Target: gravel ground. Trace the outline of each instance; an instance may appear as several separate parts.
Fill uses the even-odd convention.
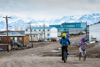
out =
[[[58,43],[60,42],[50,42],[50,44],[48,45],[45,44],[45,46],[38,47],[34,48],[36,47],[33,48],[21,50],[13,51],[8,52],[10,53],[4,52],[0,53],[0,67],[100,67],[100,59],[94,58],[87,58],[87,60],[85,61],[81,61],[83,60],[79,61],[78,58],[78,57],[69,56],[68,59],[67,63],[63,63],[63,60],[62,62],[61,57],[57,56],[43,56],[45,52],[46,53],[52,52],[50,51],[58,48],[62,46]],[[81,38],[85,36],[83,35],[81,36],[79,36],[70,38],[71,41],[80,41]]]

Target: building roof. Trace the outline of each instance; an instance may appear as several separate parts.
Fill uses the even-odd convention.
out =
[[[43,34],[45,33],[32,33],[32,35],[34,35]],[[31,35],[30,33],[26,33],[27,35]]]
[[[79,23],[63,23],[60,25],[71,24],[81,24]]]
[[[1,45],[9,45],[7,44],[0,44]]]
[[[61,28],[63,29],[85,29],[83,27],[71,28],[63,28],[62,27],[57,29],[61,29]]]
[[[60,24],[54,24],[52,25],[58,26],[62,25]],[[50,24],[49,26],[51,26]]]
[[[87,23],[85,22],[76,22],[68,23],[70,22],[65,22],[60,25],[71,24],[76,24]]]
[[[8,31],[8,36],[25,36],[25,32],[23,31],[18,31],[20,32],[16,31]],[[0,36],[7,36],[7,31],[1,31],[0,34]]]
[[[95,25],[100,24],[100,22],[97,23],[95,23],[88,26],[92,26]]]
[[[31,29],[44,29],[44,27],[31,27]],[[45,27],[45,29],[51,29],[53,27]],[[30,29],[30,27],[25,28],[28,29]]]
[[[7,35],[10,36],[26,36],[24,35]],[[1,37],[4,36],[8,36],[6,35],[0,35]]]

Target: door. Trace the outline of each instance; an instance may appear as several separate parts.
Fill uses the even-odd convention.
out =
[[[15,41],[17,41],[17,37],[15,37]]]

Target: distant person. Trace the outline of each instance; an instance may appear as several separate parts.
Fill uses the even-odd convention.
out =
[[[66,49],[66,52],[68,56],[69,54],[67,49],[68,47],[69,44],[70,46],[70,39],[69,41],[68,36],[67,38],[65,32],[64,34],[63,32],[62,37],[60,41],[61,46],[62,45],[61,49],[62,47],[62,61],[63,59],[64,49]]]
[[[79,52],[79,61],[81,58],[81,56],[84,50],[86,56],[86,50],[87,44],[85,38],[83,38],[82,37],[81,42],[79,45],[80,49],[79,47],[80,54]]]

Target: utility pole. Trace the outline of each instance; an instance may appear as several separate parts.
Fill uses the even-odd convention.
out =
[[[32,36],[32,34],[31,30],[32,32],[31,26],[31,22],[28,23],[30,27],[30,34],[32,45],[33,48]]]
[[[87,20],[86,22],[86,37],[87,35]]]
[[[77,34],[77,23],[76,25],[76,36]]]
[[[82,21],[80,22],[81,24],[81,29],[82,27]],[[82,33],[82,28],[80,34],[81,36]]]
[[[8,18],[11,18],[9,17],[5,16],[7,17],[2,17],[6,19],[6,23],[7,33],[7,50],[9,53],[9,48],[8,37]]]
[[[45,40],[45,22],[44,24],[44,42]]]

